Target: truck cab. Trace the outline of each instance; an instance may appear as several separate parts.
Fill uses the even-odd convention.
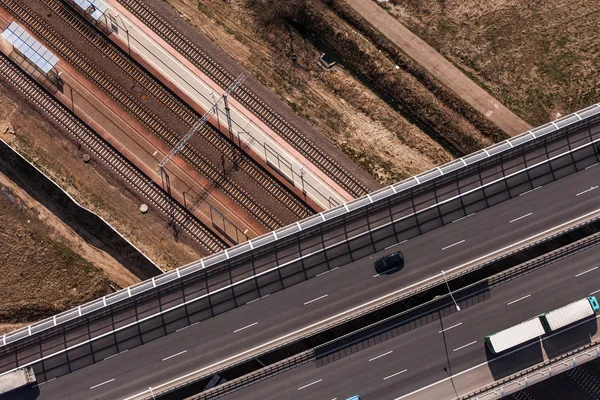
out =
[[[589,296],[588,299],[592,308],[594,312],[598,312],[598,311],[600,308],[600,306],[595,296]]]
[[[355,395],[351,397],[345,400],[360,400],[360,396],[359,395]]]

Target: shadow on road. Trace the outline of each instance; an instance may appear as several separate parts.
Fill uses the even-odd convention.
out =
[[[588,344],[591,343],[591,338],[597,331],[597,318],[593,318],[578,326],[571,327],[571,329],[566,328],[555,332],[556,334],[545,338],[542,343],[548,357],[551,359]]]
[[[33,400],[38,398],[40,394],[40,391],[36,384],[36,386],[30,386],[26,387],[1,395],[0,398],[3,400]]]
[[[513,352],[509,350],[505,353],[493,354],[486,345],[486,355],[488,362],[489,369],[493,376],[494,380],[498,380],[536,364],[542,362],[544,358],[539,338],[531,341],[530,345]]]

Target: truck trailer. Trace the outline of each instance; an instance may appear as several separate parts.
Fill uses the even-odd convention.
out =
[[[36,380],[33,368],[29,367],[21,368],[14,371],[1,375],[0,376],[0,395],[7,393],[11,391],[31,384],[37,381]]]
[[[540,318],[547,333],[560,329],[576,322],[592,316],[597,312],[600,307],[597,300],[593,295],[588,297],[571,303],[567,305],[540,315]]]
[[[506,329],[485,337],[485,341],[492,353],[496,354],[532,340],[544,334],[545,332],[544,328],[539,318],[536,317]]]

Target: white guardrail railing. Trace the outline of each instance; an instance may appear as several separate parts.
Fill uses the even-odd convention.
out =
[[[302,221],[291,224],[243,243],[237,245],[153,278],[139,283],[106,296],[1,336],[0,346],[4,346],[90,313],[140,294],[144,292],[238,256],[310,228],[378,202],[455,171],[478,163],[509,150],[586,120],[600,114],[600,102],[579,111],[473,153],[407,179],[381,189],[349,202],[310,217]]]
[[[462,399],[477,400],[493,400],[501,398],[526,388],[532,385],[556,375],[564,372],[600,357],[600,343],[597,342],[582,349],[557,358],[548,362],[542,363],[503,381],[494,387],[476,394],[468,395],[460,398]]]

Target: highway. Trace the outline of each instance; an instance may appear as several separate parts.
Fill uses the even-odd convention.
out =
[[[343,400],[355,394],[360,394],[361,400],[411,398],[408,394],[454,375],[454,388],[450,385],[436,385],[415,394],[427,399],[450,399],[491,382],[492,376],[497,379],[541,361],[546,353],[552,357],[590,342],[590,335],[598,334],[596,318],[544,342],[544,355],[538,342],[505,357],[494,358],[485,350],[484,336],[514,325],[527,319],[585,297],[594,292],[600,294],[600,270],[597,265],[600,248],[597,246],[498,286],[478,295],[460,300],[461,311],[457,312],[452,304],[432,313],[431,322],[417,328],[390,338],[392,330],[379,336],[377,344],[361,349],[362,345],[352,354],[318,367],[313,363],[306,364],[225,397],[229,400],[246,399],[259,400],[293,398],[331,400],[335,398]],[[461,373],[489,360],[491,364],[461,375]]]
[[[151,386],[160,390],[160,385],[191,372],[206,370],[219,363],[242,358],[309,331],[324,321],[330,322],[351,314],[362,305],[376,303],[408,288],[413,288],[444,270],[449,271],[499,255],[512,245],[540,239],[557,227],[564,227],[578,218],[587,219],[599,211],[600,190],[594,188],[600,180],[594,167],[569,176],[455,222],[434,230],[372,256],[346,265],[322,275],[167,336],[46,382],[39,386],[39,399],[77,399],[81,398],[112,399],[125,398],[148,390]],[[402,250],[406,257],[406,266],[401,272],[384,276],[374,276],[373,263],[374,258],[395,250]],[[71,352],[70,358],[85,354],[85,350],[76,349]],[[47,364],[59,365],[60,361],[50,359]]]

